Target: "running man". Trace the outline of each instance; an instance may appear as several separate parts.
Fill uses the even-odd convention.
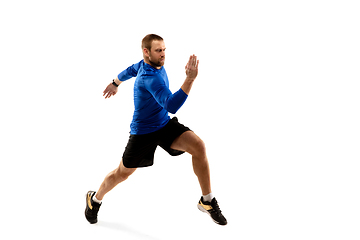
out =
[[[124,152],[119,166],[107,175],[101,185],[98,191],[88,191],[86,198],[86,204],[85,215],[87,220],[92,224],[97,223],[97,216],[104,196],[118,184],[126,180],[138,167],[147,167],[153,165],[154,155],[157,146],[160,146],[172,156],[176,156],[186,152],[192,155],[192,159],[193,169],[198,179],[202,192],[202,196],[197,206],[201,211],[209,214],[215,223],[222,225],[226,225],[227,221],[222,214],[216,199],[212,194],[210,180],[210,172],[204,142],[192,131],[187,127],[179,123],[176,117],[170,119],[168,112],[175,114],[184,103],[188,96],[198,73],[198,69],[199,61],[195,55],[190,56],[189,60],[186,66],[186,78],[183,84],[179,90],[173,94],[169,89],[169,81],[164,67],[165,59],[165,44],[163,40],[160,36],[153,34],[149,34],[143,38],[142,42],[143,60],[129,67],[120,73],[116,79],[105,88],[104,93],[105,98],[109,98],[117,93],[118,87],[122,82],[136,76],[134,87],[134,102],[135,108],[132,122],[130,126],[131,130],[129,140]]]

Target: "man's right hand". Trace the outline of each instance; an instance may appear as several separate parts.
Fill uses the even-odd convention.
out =
[[[194,81],[198,74],[198,69],[199,61],[195,55],[191,55],[187,64],[185,68],[186,72],[186,78],[181,88],[185,93],[185,94],[189,95],[191,89]]]
[[[197,56],[193,55],[191,55],[187,64],[185,68],[186,71],[187,79],[191,80],[195,80],[195,79],[197,76],[198,72],[198,68],[199,60],[197,60]]]

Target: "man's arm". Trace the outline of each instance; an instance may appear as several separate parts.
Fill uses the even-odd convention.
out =
[[[135,64],[134,64],[123,71],[119,74],[118,75],[117,80],[122,82],[127,80],[133,77],[136,77],[141,64],[142,64],[143,60],[141,60],[141,61]]]
[[[141,64],[143,61],[142,59],[140,62],[129,67],[120,73],[116,79],[114,79],[114,83],[119,86],[121,83],[133,77],[136,77]],[[103,93],[103,96],[105,96],[105,99],[110,97],[116,94],[119,88],[112,83],[110,83],[106,88]]]
[[[197,59],[195,55],[190,57],[188,64],[187,63],[186,67],[186,73],[187,77],[182,86],[176,93],[172,94],[168,87],[166,86],[164,82],[159,79],[155,77],[149,81],[145,81],[145,86],[154,97],[159,104],[165,109],[169,112],[175,114],[185,102],[190,91],[193,83],[197,75],[198,69],[198,63]]]
[[[178,110],[183,104],[187,98],[187,94],[181,89],[180,89],[175,93],[173,95],[169,88],[165,85],[165,83],[162,78],[159,77],[154,75],[146,81],[144,81],[145,87],[152,95],[159,105],[163,107],[164,109],[173,114],[175,114]]]

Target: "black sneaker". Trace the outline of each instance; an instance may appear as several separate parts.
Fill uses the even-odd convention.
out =
[[[92,224],[97,223],[98,220],[97,219],[98,212],[101,205],[101,204],[94,202],[92,199],[96,192],[92,191],[88,191],[88,192],[86,195],[86,203],[85,216],[88,221]]]
[[[211,202],[207,202],[203,200],[203,198],[202,196],[198,204],[198,208],[199,210],[208,214],[209,214],[214,222],[220,225],[225,225],[227,224],[227,220],[225,218],[222,214],[216,199],[214,197]]]

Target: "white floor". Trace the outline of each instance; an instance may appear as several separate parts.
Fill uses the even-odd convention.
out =
[[[360,211],[360,165],[359,58],[360,54],[359,11],[356,1],[206,1],[182,1],[175,4],[168,1],[129,1],[125,4],[119,1],[92,3],[88,1],[3,1],[0,5],[1,34],[0,109],[0,147],[0,229],[1,239],[21,239],[32,237],[55,239],[191,239],[302,239],[359,239]],[[147,33],[156,33],[164,37],[167,46],[166,67],[172,92],[177,91],[185,78],[184,67],[190,54],[197,54],[200,60],[199,75],[185,104],[176,115],[182,123],[190,127],[205,141],[211,168],[213,191],[229,224],[225,227],[217,225],[196,207],[201,193],[188,155],[172,158],[159,148],[154,167],[138,170],[124,183],[118,186],[106,196],[96,225],[89,225],[84,217],[85,195],[88,190],[97,190],[105,175],[118,165],[127,142],[133,107],[132,97],[133,79],[121,85],[117,96],[105,100],[102,96],[103,89],[123,69],[141,60],[140,41]]]
[[[29,173],[25,175],[26,170],[20,169],[20,173],[24,174],[22,180],[17,180],[15,175],[7,176],[8,184],[3,181],[5,188],[4,192],[11,188],[10,194],[2,202],[4,207],[2,211],[2,235],[7,239],[18,239],[28,236],[56,239],[72,239],[79,238],[92,239],[117,237],[124,239],[182,239],[186,238],[233,239],[355,239],[359,236],[357,232],[359,207],[358,206],[359,194],[356,190],[358,177],[355,169],[338,168],[313,164],[307,163],[307,168],[288,163],[279,167],[280,162],[275,158],[261,161],[254,159],[247,161],[233,158],[241,163],[237,164],[238,170],[223,166],[216,162],[222,158],[211,160],[213,173],[213,188],[224,214],[230,223],[226,226],[219,226],[212,222],[208,216],[197,209],[196,204],[200,196],[196,180],[192,173],[188,155],[174,159],[167,157],[162,150],[157,152],[157,163],[153,168],[140,169],[124,183],[118,186],[106,196],[100,211],[98,224],[92,226],[84,219],[85,196],[86,190],[95,189],[108,169],[100,164],[94,167],[80,164],[60,163],[52,168],[56,172],[47,172],[51,167],[38,166],[45,171],[38,170],[34,175]],[[94,160],[89,160],[88,164],[96,164]]]

